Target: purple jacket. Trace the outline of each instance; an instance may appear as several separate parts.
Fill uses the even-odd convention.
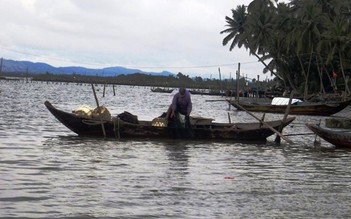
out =
[[[182,114],[185,115],[190,114],[190,113],[192,110],[192,104],[191,100],[190,93],[187,89],[183,98],[179,93],[179,92],[174,95],[173,100],[171,106],[173,111],[177,111]]]

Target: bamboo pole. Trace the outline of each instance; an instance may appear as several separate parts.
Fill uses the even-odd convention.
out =
[[[283,135],[278,131],[268,124],[260,119],[256,116],[238,104],[237,107],[246,112],[253,117],[259,121],[272,131],[282,138],[283,139],[290,144],[294,144],[290,139]]]
[[[292,91],[291,90],[289,101],[283,118],[283,124],[287,118],[288,115],[290,111],[290,107],[291,105],[294,92]],[[276,143],[280,143],[280,136],[277,135],[275,141]],[[281,125],[278,130],[280,132],[282,132],[283,126],[284,125]]]
[[[97,107],[99,111],[99,104],[98,99],[96,95],[95,89],[93,83],[91,84],[94,96],[97,106]],[[106,133],[104,125],[101,117],[100,112],[98,112],[99,114],[99,116],[101,124],[104,137],[105,139],[106,137]]]
[[[103,97],[105,97],[105,92],[106,84],[105,82],[103,89]]]

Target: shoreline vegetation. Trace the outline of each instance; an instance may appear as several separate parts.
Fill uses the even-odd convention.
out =
[[[161,92],[168,90],[173,90],[174,88],[185,87],[192,90],[194,93],[201,94],[229,96],[236,96],[237,87],[238,85],[239,97],[251,97],[266,98],[264,99],[280,96],[287,96],[284,92],[275,79],[270,80],[260,81],[254,79],[250,81],[245,78],[240,78],[237,84],[236,79],[226,79],[222,80],[216,79],[203,79],[200,77],[190,78],[187,76],[180,73],[176,75],[163,76],[149,75],[141,73],[113,76],[114,77],[98,76],[90,76],[75,74],[52,74],[48,73],[44,74],[2,73],[0,80],[13,80],[31,82],[56,83],[60,83],[64,84],[73,83],[77,85],[88,84],[92,84],[106,86],[110,85],[145,86],[150,87],[151,90],[155,90]],[[326,100],[333,100],[340,99],[341,96],[333,93],[329,93],[321,97],[319,94],[313,94],[309,96],[307,100],[315,99]],[[304,98],[295,94],[294,98]]]
[[[230,91],[236,91],[236,87],[238,83],[241,93],[250,93],[256,96],[258,92],[262,96],[265,94],[274,95],[272,94],[281,95],[282,94],[282,90],[275,86],[274,80],[258,81],[254,79],[250,82],[245,78],[240,78],[237,84],[236,79],[226,79],[222,80],[216,79],[204,79],[200,77],[190,78],[189,76],[179,73],[176,75],[163,76],[153,75],[149,75],[141,73],[129,74],[125,75],[123,74],[111,77],[105,76],[90,76],[75,74],[52,74],[48,73],[44,74],[31,74],[7,73],[3,73],[0,80],[25,80],[33,82],[69,83],[84,84],[120,85],[139,86],[148,86],[152,88],[159,88],[160,90],[165,89],[164,90],[181,87],[185,87],[190,89],[197,90],[221,91],[225,92]]]

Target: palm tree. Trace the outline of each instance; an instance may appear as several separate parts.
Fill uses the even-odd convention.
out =
[[[291,47],[289,40],[290,27],[294,25],[294,19],[291,18],[290,13],[290,9],[287,4],[279,3],[274,11],[270,14],[274,14],[274,18],[271,20],[274,24],[270,32],[270,40],[262,41],[262,43],[265,42],[265,47],[269,55],[265,54],[263,59],[271,59],[268,65],[273,69],[276,69],[277,73],[283,78],[283,82],[285,86],[285,90],[289,90],[292,89],[296,93],[297,90],[294,81],[296,78],[292,72],[296,69],[290,66],[294,66],[290,51]],[[254,19],[251,21],[254,22]]]
[[[236,10],[232,9],[232,17],[230,17],[226,16],[226,20],[228,28],[220,32],[220,34],[228,33],[228,34],[223,40],[222,44],[225,46],[231,41],[230,47],[229,50],[232,51],[237,45],[239,49],[243,46],[247,49],[249,49],[250,54],[251,54],[255,55],[262,64],[267,68],[269,68],[269,66],[256,54],[255,49],[252,49],[248,37],[250,33],[247,29],[247,24],[246,19],[247,21],[248,16],[245,5],[240,5],[242,6],[237,6]],[[282,78],[280,76],[275,73],[276,72],[271,71],[272,74],[280,78]]]
[[[325,22],[326,30],[322,36],[322,42],[319,47],[325,46],[330,48],[328,55],[328,60],[327,58],[328,63],[332,63],[335,57],[339,57],[338,58],[339,63],[337,67],[339,68],[343,78],[345,86],[344,91],[346,96],[351,93],[348,85],[348,77],[346,77],[344,67],[346,61],[350,57],[343,51],[347,51],[351,46],[351,25],[349,16],[345,14],[350,12],[340,4],[340,8],[336,8],[334,9],[337,15],[334,17],[329,17],[323,21]],[[347,13],[342,13],[344,11]],[[347,8],[350,9],[350,7]]]
[[[244,45],[245,48],[247,48],[247,42],[245,34],[245,22],[247,17],[246,8],[244,5],[240,5],[242,6],[237,6],[236,10],[232,9],[232,17],[228,17],[228,16],[225,17],[227,24],[228,28],[220,32],[220,34],[227,33],[229,34],[223,39],[223,46],[225,46],[231,41],[230,47],[229,50],[231,51],[237,46],[240,48]]]
[[[251,50],[263,56],[260,59],[265,61],[270,60],[264,72],[267,72],[267,69],[271,71],[275,68],[276,72],[275,75],[282,79],[286,90],[292,89],[296,92],[296,86],[294,82],[294,75],[290,73],[293,71],[290,54],[289,55],[290,46],[287,40],[288,34],[290,30],[292,20],[289,15],[290,10],[288,5],[281,3],[275,6],[271,1],[254,0],[248,7],[249,12],[249,16],[247,20],[247,25],[249,28],[250,36],[249,40],[251,45]]]
[[[296,12],[299,19],[299,24],[294,28],[296,31],[295,39],[297,47],[296,48],[296,53],[303,75],[305,79],[304,84],[304,97],[306,100],[309,91],[308,87],[311,70],[312,59],[317,60],[316,55],[317,55],[315,43],[320,41],[321,30],[322,28],[321,22],[322,10],[319,5],[315,4],[314,0],[304,0],[303,7],[299,8]]]
[[[246,7],[243,5],[237,7],[236,10],[232,9],[232,17],[226,17],[227,29],[219,32],[228,34],[223,40],[223,46],[230,44],[230,52],[236,47],[240,48],[243,46],[252,54],[256,56],[261,63],[265,66],[264,73],[269,71],[285,84],[296,91],[299,88],[303,89],[304,97],[312,90],[319,90],[324,93],[324,83],[328,83],[324,74],[328,70],[336,68],[340,70],[345,86],[345,94],[351,94],[350,89],[348,87],[348,77],[345,69],[351,69],[351,62],[347,62],[351,57],[351,2],[340,0],[293,0],[288,4],[283,3],[275,4],[270,0],[254,0]],[[319,78],[319,84],[315,83]]]

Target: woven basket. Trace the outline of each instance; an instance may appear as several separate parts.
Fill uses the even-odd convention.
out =
[[[161,127],[167,127],[168,123],[168,120],[165,118],[156,118],[152,120],[152,126]]]

